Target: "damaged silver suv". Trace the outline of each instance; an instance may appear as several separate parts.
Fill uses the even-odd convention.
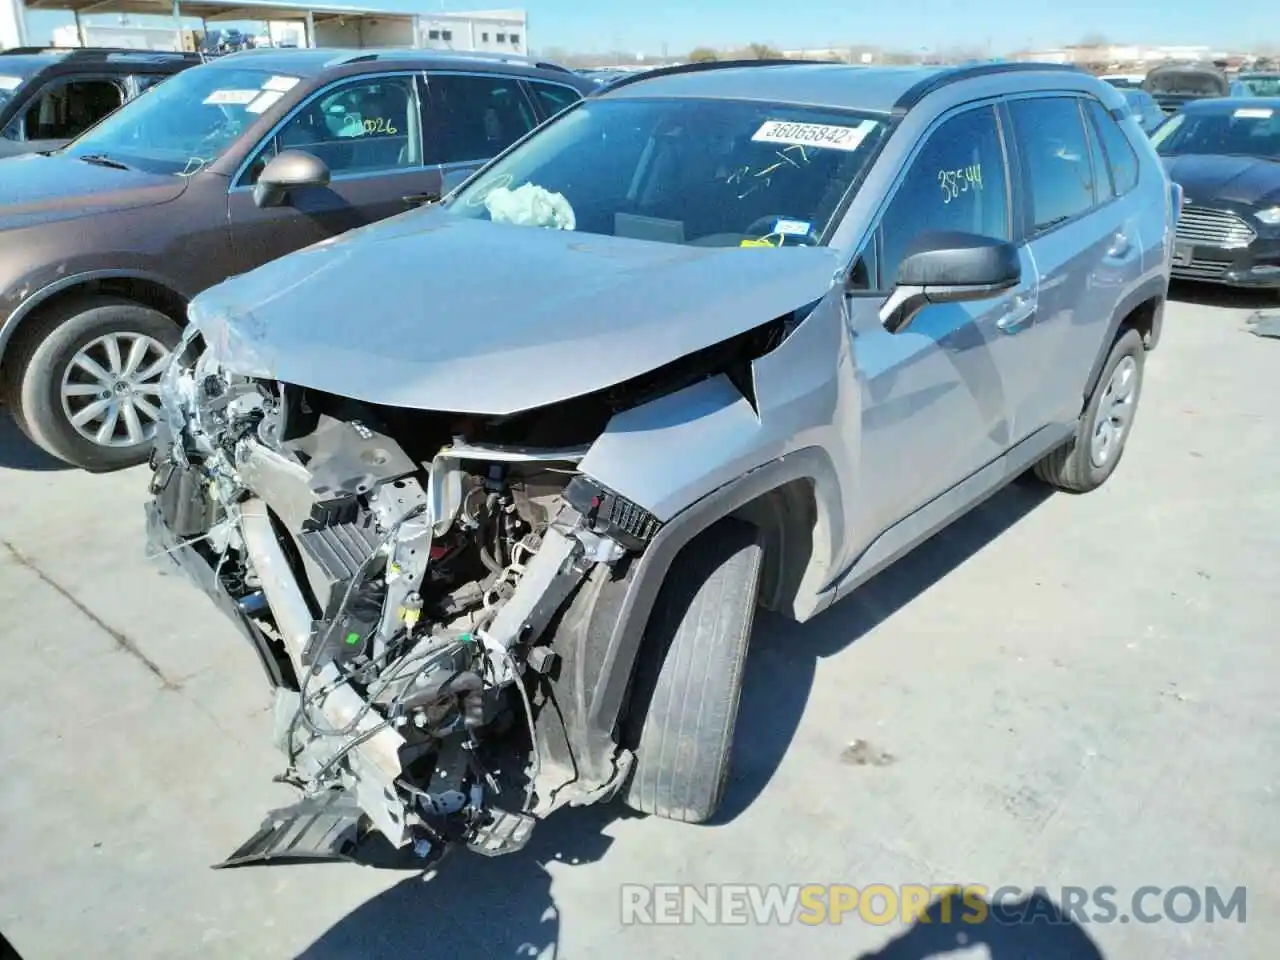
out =
[[[1160,338],[1178,196],[1118,91],[1073,69],[997,64],[927,71],[762,61],[659,69],[615,83],[532,132],[438,204],[327,240],[209,289],[191,304],[190,328],[162,385],[165,426],[157,442],[148,522],[153,548],[195,580],[250,640],[276,693],[276,738],[303,799],[267,822],[228,862],[339,854],[367,835],[428,856],[458,842],[489,855],[517,850],[549,811],[621,796],[637,810],[697,823],[713,816],[724,788],[754,610],[761,605],[805,622],[1025,470],[1066,491],[1092,490],[1116,470],[1135,416],[1146,354]]]

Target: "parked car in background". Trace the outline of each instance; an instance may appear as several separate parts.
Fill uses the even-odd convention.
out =
[[[1146,74],[1104,74],[1099,78],[1120,89],[1140,89],[1145,78]]]
[[[59,152],[0,160],[0,385],[16,420],[29,437],[52,455],[89,470],[108,470],[146,460],[156,421],[157,380],[185,320],[186,302],[203,288],[291,251],[438,199],[445,190],[547,118],[595,89],[594,84],[554,65],[507,57],[422,51],[311,50],[247,50],[192,68],[123,107]],[[356,284],[351,295],[381,296]]]
[[[611,69],[593,69],[589,68],[576,71],[580,75],[591,80],[602,87],[607,86],[629,75],[634,71]]]
[[[0,51],[0,158],[56,149],[149,88],[175,74],[201,62],[199,54],[87,48],[57,49],[26,47]],[[4,203],[5,193],[0,179],[0,203]]]
[[[1120,92],[1138,120],[1139,124],[1145,133],[1150,134],[1166,120],[1166,115],[1152,95],[1139,88],[1122,88]]]
[[[1183,105],[1197,99],[1229,96],[1230,84],[1226,74],[1212,63],[1176,63],[1163,65],[1150,71],[1143,80],[1141,88],[1152,95],[1166,115],[1176,112]]]
[[[934,70],[744,60],[655,70],[619,81],[567,110],[499,157],[438,206],[284,257],[206,291],[192,303],[190,336],[166,377],[148,520],[152,555],[189,575],[256,648],[275,697],[276,737],[304,803],[276,814],[228,862],[339,855],[358,830],[426,854],[460,842],[491,856],[520,849],[536,820],[561,807],[622,799],[644,813],[699,823],[715,814],[728,777],[743,674],[757,603],[800,621],[812,618],[1030,468],[1042,482],[1077,493],[1096,489],[1115,473],[1135,421],[1146,357],[1160,339],[1177,193],[1117,90],[1074,68],[998,62]]]
[[[1187,104],[1151,138],[1172,180],[1183,188],[1184,206],[1178,222],[1172,274],[1177,277],[1243,287],[1280,289],[1280,98],[1255,97],[1201,101]]]
[[[1231,82],[1231,96],[1242,96],[1275,97],[1280,96],[1280,72],[1249,72],[1239,74]]]

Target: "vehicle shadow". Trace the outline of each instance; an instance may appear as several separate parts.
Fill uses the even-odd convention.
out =
[[[71,466],[45,453],[28,440],[18,427],[7,409],[0,407],[0,468],[37,472],[71,470]]]
[[[401,960],[407,957],[556,957],[559,947],[560,915],[551,890],[551,876],[545,866],[554,861],[576,864],[600,860],[612,841],[602,830],[614,821],[638,815],[617,803],[592,807],[560,810],[538,826],[524,850],[492,859],[457,849],[426,874],[419,871],[354,910],[298,955],[298,960]]]
[[[445,858],[428,881],[418,872],[352,911],[300,954],[298,960],[373,960],[421,956],[556,957],[561,919],[546,866],[549,862],[588,863],[602,859],[612,841],[603,831],[616,820],[640,816],[618,803],[561,810],[536,828],[526,849],[494,860],[458,850]],[[760,617],[745,671],[743,701],[751,707],[741,712],[736,731],[733,770],[716,823],[734,819],[750,805],[771,779],[797,729],[811,688],[818,659],[831,656],[850,645],[1044,502],[1050,492],[1039,484],[1014,483],[874,579],[849,598],[803,626],[773,616]],[[481,922],[461,923],[456,918],[475,915],[476,897],[497,907],[485,911]],[[406,866],[402,861],[373,863],[378,866]],[[1035,960],[1057,960],[1056,955],[1035,956]]]
[[[728,822],[746,810],[775,774],[798,728],[820,659],[833,656],[851,645],[1037,508],[1051,495],[1051,489],[1034,481],[1013,483],[808,623],[801,625],[772,614],[761,613],[745,669],[742,702],[752,706],[740,713],[735,731],[735,746],[730,776],[716,822]]]
[[[1176,301],[1203,306],[1233,309],[1262,310],[1280,308],[1280,300],[1274,290],[1253,290],[1232,288],[1206,283],[1199,283],[1183,280],[1174,280],[1169,287],[1169,298]]]
[[[963,893],[957,891],[932,902],[922,915],[902,934],[877,951],[861,954],[855,960],[943,960],[949,954],[959,951],[969,951],[976,946],[985,946],[990,960],[1104,960],[1104,955],[1093,939],[1080,924],[1068,916],[1049,898],[1037,892],[1020,901],[993,904],[973,892]]]

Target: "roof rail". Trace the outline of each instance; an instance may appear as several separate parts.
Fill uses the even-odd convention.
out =
[[[491,51],[444,50],[425,48],[398,48],[391,49],[364,51],[354,51],[334,58],[326,64],[332,66],[372,61],[399,56],[418,56],[451,59],[523,64],[537,68],[569,73],[573,71],[562,65],[522,55]]]
[[[763,67],[789,65],[837,64],[843,61],[777,58],[711,61],[688,63],[636,71],[615,80],[600,89],[597,93],[611,92],[629,84],[658,77],[687,73],[695,73],[721,69],[749,67]]]
[[[894,104],[893,113],[900,115],[904,114],[917,104],[926,96],[950,84],[989,75],[1007,73],[1048,71],[1082,73],[1080,68],[1071,64],[1019,62],[988,62],[941,70],[919,81],[903,93]]]
[[[66,59],[110,59],[153,60],[194,59],[198,57],[196,52],[140,49],[136,48],[29,46],[0,50],[0,55],[59,55]]]

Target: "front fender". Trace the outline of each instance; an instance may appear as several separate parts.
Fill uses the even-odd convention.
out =
[[[0,307],[0,316],[5,316],[0,322],[0,361],[2,361],[7,347],[25,318],[42,305],[65,291],[107,280],[138,280],[159,285],[186,299],[190,299],[190,293],[164,274],[147,266],[113,269],[90,269],[68,272],[65,263],[34,270],[10,286],[2,306],[12,308],[6,317]]]
[[[616,738],[647,623],[662,584],[680,550],[717,521],[796,481],[806,481],[828,491],[836,484],[836,471],[825,450],[810,446],[763,464],[717,489],[669,519],[619,578],[610,577],[608,567],[600,566],[572,602],[556,629],[553,646],[565,662],[552,681],[556,708],[554,722],[540,725],[538,732],[540,753],[549,771],[555,770],[565,785],[559,803],[589,803],[616,790],[629,765]]]

